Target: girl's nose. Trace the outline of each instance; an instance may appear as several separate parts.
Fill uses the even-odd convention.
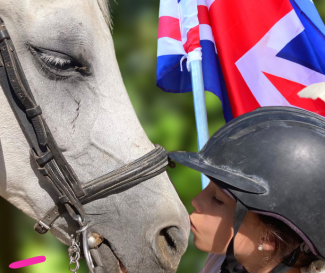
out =
[[[202,192],[200,193],[192,199],[191,203],[197,213],[202,213],[202,206],[201,204]]]

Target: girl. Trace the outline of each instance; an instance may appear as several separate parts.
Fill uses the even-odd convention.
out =
[[[170,158],[184,165],[201,172],[208,176],[212,182],[192,201],[194,212],[190,215],[196,248],[210,253],[205,267],[201,273],[223,272],[278,273],[286,272],[293,273],[310,273],[325,272],[324,258],[325,254],[325,119],[313,113],[296,108],[284,107],[265,107],[239,117],[228,123],[213,135],[199,153],[183,152],[173,152],[169,154]]]

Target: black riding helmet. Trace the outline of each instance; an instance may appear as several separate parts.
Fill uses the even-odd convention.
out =
[[[213,135],[199,153],[189,152],[169,152],[169,157],[173,160],[205,174],[214,182],[229,190],[237,199],[237,203],[234,222],[234,238],[244,218],[247,210],[272,216],[283,221],[297,233],[316,256],[321,259],[325,259],[325,119],[317,114],[293,107],[264,107],[240,116],[225,125]],[[299,250],[298,248],[289,258],[271,272],[284,272],[290,268],[297,259]],[[228,270],[232,271],[238,263],[234,256],[232,239],[227,251]]]

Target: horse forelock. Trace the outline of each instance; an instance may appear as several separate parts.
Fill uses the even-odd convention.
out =
[[[105,20],[108,25],[111,30],[113,25],[111,16],[110,12],[109,3],[107,0],[97,0],[97,2]]]

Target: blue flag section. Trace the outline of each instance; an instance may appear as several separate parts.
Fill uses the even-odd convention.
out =
[[[225,82],[222,73],[219,60],[213,42],[206,40],[201,40],[202,54],[202,64],[204,84],[205,90],[213,93],[219,97],[223,105],[224,115],[226,122],[227,122],[233,118],[226,89]],[[160,87],[163,91],[177,93],[192,92],[191,75],[186,67],[186,61],[182,62],[182,72],[180,68],[180,61],[183,55],[165,55],[161,56],[158,56],[157,65],[157,86]]]
[[[291,0],[291,3],[297,15],[305,29],[302,33],[295,38],[289,43],[279,52],[277,56],[281,57],[288,60],[302,65],[325,75],[325,26],[314,5],[311,1],[299,0],[295,1]]]

